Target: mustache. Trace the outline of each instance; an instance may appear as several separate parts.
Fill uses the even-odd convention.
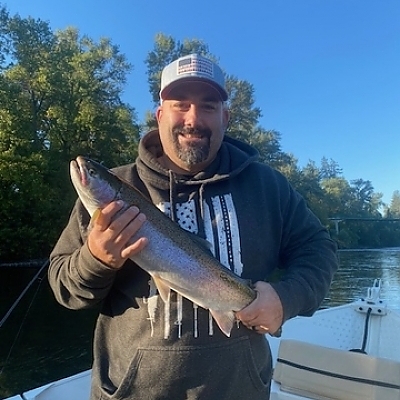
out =
[[[181,135],[190,134],[202,136],[209,138],[211,137],[212,133],[210,129],[206,128],[200,128],[186,127],[180,126],[173,129],[173,133],[176,134],[183,134]]]

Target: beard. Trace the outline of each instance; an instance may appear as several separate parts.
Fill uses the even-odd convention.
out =
[[[174,145],[178,158],[188,166],[193,166],[200,163],[206,161],[209,155],[210,151],[210,139],[212,133],[210,129],[204,128],[191,128],[177,127],[172,129],[172,141]],[[207,139],[201,143],[195,142],[195,141],[184,146],[179,142],[179,135],[192,135]]]

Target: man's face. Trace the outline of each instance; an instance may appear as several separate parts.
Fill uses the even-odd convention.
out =
[[[229,115],[221,100],[217,91],[210,85],[198,82],[190,82],[179,86],[171,91],[158,109],[156,115],[159,127],[160,138],[164,153],[164,163],[172,170],[179,172],[197,173],[209,165],[214,159],[220,147],[227,126]]]

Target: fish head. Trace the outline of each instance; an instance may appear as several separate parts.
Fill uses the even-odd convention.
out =
[[[76,160],[72,160],[70,164],[70,172],[71,180],[80,199],[91,216],[98,209],[102,209],[103,208],[112,201],[117,199],[119,190],[120,182],[112,172],[100,164],[88,158],[78,156]]]

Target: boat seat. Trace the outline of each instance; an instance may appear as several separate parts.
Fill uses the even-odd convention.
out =
[[[333,399],[338,400],[400,400],[400,362],[392,360],[370,356],[365,354],[330,348],[296,340],[282,339],[279,348],[276,366],[274,370],[273,379],[281,385],[281,390],[297,395],[312,399],[321,400]]]

